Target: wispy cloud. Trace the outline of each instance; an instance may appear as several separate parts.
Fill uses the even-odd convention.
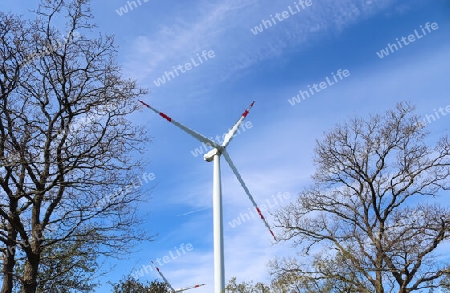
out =
[[[207,208],[195,209],[195,210],[180,214],[176,215],[179,216],[185,216],[189,215],[202,211],[209,209],[209,207],[205,207]]]
[[[237,72],[261,61],[278,56],[282,53],[288,51],[297,51],[303,46],[307,46],[326,35],[339,33],[348,27],[368,18],[392,4],[396,0],[371,0],[314,1],[311,7],[288,20],[280,23],[271,30],[255,36],[249,30],[260,23],[262,19],[268,19],[270,15],[283,12],[289,5],[293,5],[292,1],[281,1],[265,3],[257,0],[227,0],[218,2],[207,3],[201,2],[187,12],[185,11],[174,11],[175,16],[173,23],[165,23],[150,31],[148,35],[142,35],[134,39],[124,67],[128,73],[139,79],[153,80],[174,66],[184,63],[201,50],[214,50],[217,56],[211,68],[203,68],[197,72],[191,71],[188,75],[204,81],[201,77],[214,76],[216,82],[225,80]]]

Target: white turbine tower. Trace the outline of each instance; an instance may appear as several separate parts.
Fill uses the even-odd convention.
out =
[[[183,292],[184,291],[191,289],[197,288],[206,285],[204,284],[199,284],[192,286],[182,288],[178,289],[175,290],[164,276],[160,270],[155,264],[153,261],[151,261],[153,265],[157,271],[164,281],[171,291],[171,293]]]
[[[254,100],[225,136],[223,143],[219,145],[213,141],[181,124],[165,114],[159,111],[142,101],[139,101],[144,105],[165,119],[186,132],[201,142],[214,148],[204,155],[204,159],[209,162],[214,161],[213,182],[213,215],[214,237],[214,265],[215,293],[223,293],[225,289],[224,262],[223,226],[222,207],[222,193],[221,186],[220,163],[220,155],[223,155],[226,160],[261,218],[275,240],[275,236],[266,220],[257,205],[238,171],[227,152],[226,148],[232,139],[234,135],[254,104]]]

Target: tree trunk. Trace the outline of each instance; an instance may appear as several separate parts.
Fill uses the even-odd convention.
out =
[[[9,222],[8,225],[8,240],[6,252],[4,253],[3,270],[2,270],[4,277],[2,286],[1,293],[12,293],[13,287],[13,277],[14,267],[16,263],[15,258],[16,241],[17,237],[17,232]]]
[[[31,256],[33,257],[28,257],[28,258],[25,264],[25,267],[23,275],[23,285],[21,293],[36,293],[37,287],[38,268],[39,264],[39,257],[36,255]]]

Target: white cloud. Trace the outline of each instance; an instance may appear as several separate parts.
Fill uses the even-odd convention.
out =
[[[251,33],[250,28],[260,24],[262,19],[269,19],[270,15],[287,10],[289,5],[293,5],[292,1],[283,1],[264,3],[254,0],[228,0],[212,3],[201,2],[194,7],[190,6],[189,15],[184,11],[175,11],[175,22],[163,24],[154,30],[150,30],[148,35],[142,35],[136,38],[130,48],[124,67],[127,74],[153,85],[151,81],[176,65],[185,63],[197,53],[203,50],[214,50],[217,55],[211,68],[204,68],[190,71],[187,75],[191,76],[189,80],[201,80],[204,85],[213,75],[216,82],[226,80],[236,73],[254,64],[267,59],[277,57],[283,52],[298,51],[301,44],[307,45],[326,34],[337,33],[348,27],[366,19],[392,4],[396,0],[383,0],[373,1],[368,5],[365,0],[319,1],[314,1],[311,7],[281,22],[256,36]]]

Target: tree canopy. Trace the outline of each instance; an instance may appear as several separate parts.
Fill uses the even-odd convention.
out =
[[[112,284],[113,288],[112,293],[170,293],[171,291],[164,282],[162,282],[155,280],[151,282],[142,283],[135,279],[129,276],[122,278],[118,283]]]
[[[400,103],[383,115],[372,115],[368,119],[356,118],[338,125],[317,142],[315,153],[316,171],[312,178],[314,183],[300,192],[296,201],[285,208],[280,209],[275,215],[277,225],[281,230],[279,238],[285,241],[291,241],[299,250],[299,258],[294,257],[274,260],[271,265],[273,273],[278,279],[298,288],[298,292],[395,292],[404,293],[441,287],[444,277],[450,275],[450,264],[441,258],[439,248],[450,240],[450,207],[440,204],[437,199],[450,189],[450,142],[447,134],[431,146],[427,131],[414,113],[414,108],[407,103]]]
[[[116,54],[113,37],[99,35],[94,38],[90,37],[95,29],[87,0],[59,1],[42,1],[36,12],[36,20],[30,20],[11,14],[0,13],[0,246],[3,281],[1,293],[10,293],[19,289],[24,293],[47,292],[52,288],[65,288],[66,292],[83,291],[92,286],[90,278],[97,267],[98,256],[118,257],[131,250],[135,242],[151,239],[139,230],[140,219],[136,215],[137,203],[143,199],[139,183],[134,180],[142,171],[142,159],[138,156],[149,140],[145,128],[137,126],[127,118],[139,108],[137,98],[147,93],[132,80],[124,79],[115,60]],[[67,20],[64,27],[58,26],[58,18]]]

